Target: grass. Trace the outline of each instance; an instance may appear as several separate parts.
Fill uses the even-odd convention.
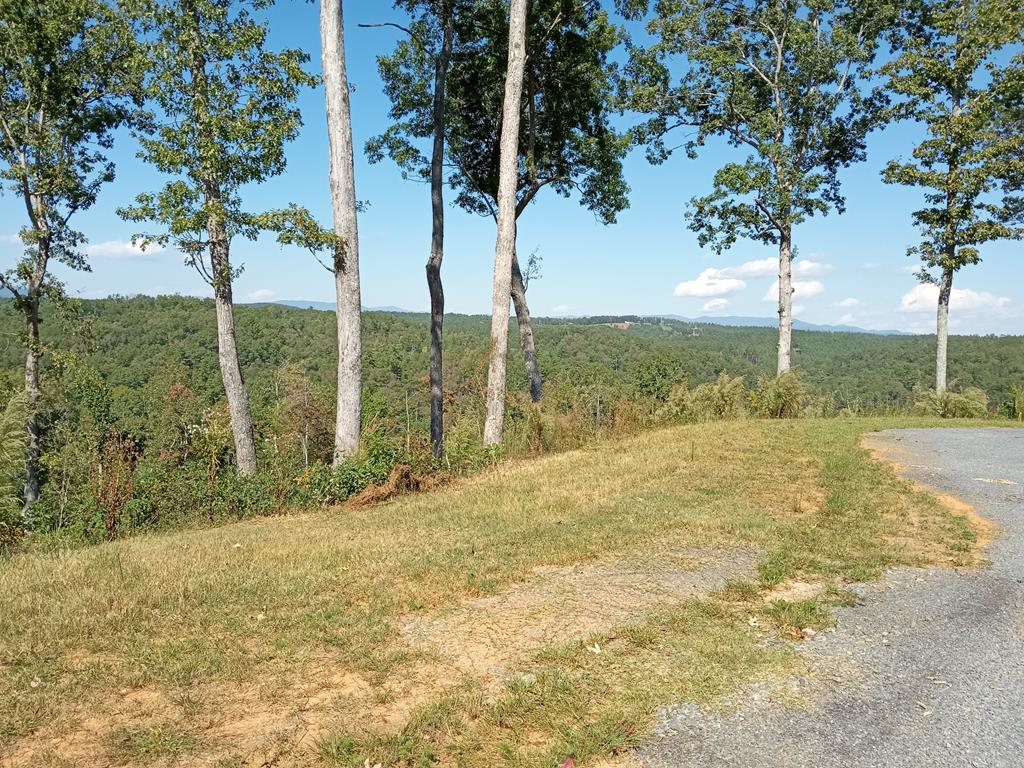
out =
[[[199,748],[199,743],[193,735],[171,722],[160,722],[148,725],[121,726],[112,731],[107,738],[108,747],[113,758],[119,762],[135,765],[149,763],[166,758],[177,759],[196,752]]]
[[[73,551],[19,555],[0,565],[0,749],[26,765],[105,763],[131,765],[152,759],[243,765],[274,759],[276,765],[374,765],[542,766],[572,754],[578,764],[625,749],[635,741],[661,705],[675,700],[715,701],[746,679],[786,674],[800,663],[784,646],[763,643],[764,633],[827,627],[846,582],[875,578],[889,565],[974,564],[980,557],[972,524],[869,458],[858,442],[865,431],[898,425],[888,420],[840,419],[783,422],[745,421],[665,429],[579,451],[503,465],[448,489],[403,497],[371,508],[349,508],[138,538]],[[400,630],[413,617],[442,616],[455,606],[536,578],[536,568],[642,557],[648,549],[703,547],[757,551],[757,573],[712,594],[638,615],[590,636],[533,648],[498,691],[473,675],[452,675],[440,652],[411,645]],[[795,579],[825,584],[819,598],[767,601],[761,597]]]

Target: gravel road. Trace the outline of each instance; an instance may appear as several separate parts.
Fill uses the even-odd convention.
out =
[[[746,768],[962,768],[1018,768],[1024,765],[1024,429],[891,430],[878,435],[875,442],[890,447],[889,456],[902,462],[905,476],[970,502],[982,514],[998,522],[1002,531],[989,550],[991,566],[963,573],[947,570],[894,569],[882,582],[863,587],[863,605],[839,611],[839,628],[807,640],[802,649],[814,673],[793,685],[806,687],[811,707],[781,704],[777,691],[755,688],[741,693],[744,704],[726,714],[706,713],[691,705],[665,712],[650,743],[635,754],[645,768],[677,768],[731,766]]]

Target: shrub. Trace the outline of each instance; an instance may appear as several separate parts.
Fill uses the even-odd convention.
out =
[[[26,421],[28,400],[24,394],[20,393],[11,397],[0,414],[0,551],[15,540],[20,530],[20,486],[24,469],[25,452],[28,435],[26,428]]]
[[[803,382],[795,372],[791,371],[773,377],[763,376],[759,379],[757,388],[753,397],[754,409],[759,416],[770,418],[794,418],[801,414],[807,395],[807,390]]]
[[[1020,421],[1024,421],[1024,385],[1011,385],[1007,399],[1003,405],[1003,412],[1008,418]]]
[[[937,416],[943,418],[977,418],[986,417],[988,410],[988,396],[984,391],[978,388],[969,387],[959,392],[948,390],[941,392],[931,389],[927,390],[916,386],[914,392],[915,401],[914,406],[914,414],[919,415]]]
[[[723,371],[715,381],[703,383],[691,390],[685,382],[672,389],[665,404],[658,412],[658,420],[694,423],[739,418],[745,414],[745,394],[743,377],[731,377]]]
[[[475,414],[466,413],[458,415],[447,425],[445,433],[445,453],[450,471],[458,473],[470,473],[480,470],[493,460],[493,451],[484,446],[482,440],[482,424]]]
[[[363,490],[370,485],[384,484],[400,458],[399,448],[385,435],[378,432],[364,437],[364,445],[359,455],[347,459],[337,466],[331,466],[321,463],[312,464],[297,480],[297,501],[324,504],[338,503]]]
[[[831,418],[837,416],[840,411],[837,402],[836,397],[834,393],[830,393],[814,394],[809,397],[802,413],[803,416],[815,418]]]

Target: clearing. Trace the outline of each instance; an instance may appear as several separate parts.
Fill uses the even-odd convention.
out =
[[[925,423],[914,419],[837,419],[776,422],[750,420],[663,429],[569,453],[507,463],[441,490],[411,495],[369,508],[342,507],[209,529],[171,532],[69,551],[20,555],[0,564],[0,759],[4,766],[375,766],[552,766],[571,755],[578,765],[592,765],[634,747],[664,704],[680,701],[709,703],[753,680],[781,683],[806,664],[791,641],[832,626],[832,607],[852,600],[848,584],[875,578],[892,565],[972,566],[981,560],[978,521],[914,487],[859,446],[863,433],[876,429]]]

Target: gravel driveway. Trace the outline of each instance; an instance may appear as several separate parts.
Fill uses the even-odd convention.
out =
[[[811,708],[785,705],[770,690],[754,688],[742,693],[743,705],[721,716],[687,705],[664,714],[651,743],[637,752],[638,763],[649,768],[736,766],[746,768],[944,768],[949,767],[1018,768],[1024,765],[1024,429],[893,430],[879,434],[875,442],[891,448],[890,456],[902,462],[906,476],[967,501],[1000,525],[1001,532],[989,551],[992,566],[968,572],[901,569],[892,571],[883,582],[863,587],[864,605],[839,611],[839,628],[806,641],[802,650],[815,674],[793,685],[805,685]]]

